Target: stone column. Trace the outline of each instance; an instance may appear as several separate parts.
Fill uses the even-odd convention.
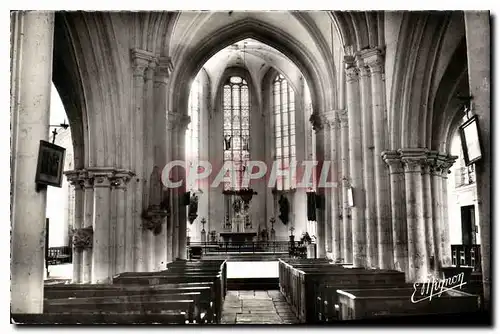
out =
[[[448,176],[451,172],[450,169],[458,157],[456,156],[442,156],[442,194],[443,198],[442,213],[442,231],[441,240],[442,258],[443,266],[452,266],[451,254],[451,250],[449,230],[448,211]]]
[[[167,162],[167,153],[170,156],[168,149],[170,142],[167,138],[167,84],[172,68],[172,64],[169,58],[160,57],[156,69],[156,74],[154,78],[155,100],[155,106],[154,110],[155,114],[154,147],[154,162],[162,171]],[[164,270],[168,261],[167,255],[168,251],[167,247],[168,229],[168,222],[170,219],[168,216],[165,220],[166,222],[159,235],[156,236],[155,245],[155,270]]]
[[[473,97],[472,104],[472,112],[478,116],[479,130],[479,136],[481,140],[482,159],[475,163],[479,216],[482,270],[484,303],[485,309],[490,309],[491,297],[490,285],[491,281],[490,264],[491,224],[491,165],[492,161],[490,144],[491,136],[490,99],[490,76],[491,71],[490,62],[491,49],[490,16],[489,11],[470,11],[464,12],[467,48],[469,87],[470,93]]]
[[[83,228],[90,232],[86,235],[91,235],[90,231],[93,231],[94,211],[94,178],[86,173],[81,176],[84,181],[84,224]],[[92,244],[88,247],[81,247],[83,252],[82,265],[83,274],[82,281],[84,283],[91,283],[92,275],[92,261],[93,255]],[[93,243],[93,239],[89,241]]]
[[[347,110],[339,110],[338,115],[340,123],[341,151],[341,173],[342,177],[339,181],[339,187],[341,187],[342,203],[342,232],[343,238],[342,251],[344,263],[352,263],[352,225],[350,219],[351,214],[347,194],[347,187],[349,184],[349,154],[348,119]]]
[[[431,182],[431,170],[433,167],[435,159],[437,152],[429,151],[427,155],[427,160],[423,162],[422,169],[423,199],[423,215],[425,223],[426,239],[427,251],[427,255],[429,259],[429,272],[432,272],[435,266],[436,260],[436,256],[434,250],[434,237],[433,224],[439,224],[433,216],[433,204],[434,198],[432,197]]]
[[[156,63],[156,59],[152,57],[149,60],[148,66],[145,70],[144,79],[144,87],[145,91],[144,96],[144,122],[143,126],[144,146],[143,152],[144,166],[144,182],[145,186],[143,190],[144,192],[143,199],[144,201],[143,208],[149,207],[149,187],[150,189],[149,178],[155,164],[154,157],[154,141],[153,137],[155,133],[154,89],[153,84],[154,84],[153,80],[155,72]],[[144,250],[146,257],[146,271],[153,271],[155,266],[155,243],[156,239],[154,234],[147,232],[143,234]]]
[[[134,251],[135,259],[134,270],[139,272],[147,270],[146,255],[143,241],[144,235],[142,224],[142,213],[145,208],[144,197],[144,193],[146,178],[144,162],[144,134],[145,110],[144,95],[145,87],[144,82],[145,71],[153,56],[147,51],[136,49],[132,50],[134,86],[134,111],[132,121],[135,127],[133,132],[135,139],[134,148],[135,154],[133,155],[135,158],[133,165],[136,171],[135,198],[133,217],[134,217],[134,241],[135,247]]]
[[[388,133],[386,117],[385,102],[384,62],[380,49],[372,49],[364,55],[364,63],[369,67],[371,75],[373,127],[373,144],[374,148],[373,152],[374,164],[375,189],[377,233],[378,237],[378,264],[381,269],[392,269],[394,265],[393,248],[393,240],[391,224],[390,188],[389,173],[388,169],[382,158],[383,151],[388,148]]]
[[[316,245],[317,243],[317,258],[326,258],[325,224],[326,220],[325,207],[326,204],[325,199],[325,188],[319,184],[319,178],[324,160],[324,120],[320,114],[315,112],[310,116],[310,121],[315,132],[316,144],[315,151],[316,149],[316,159],[318,162],[316,172],[316,179],[318,182],[317,194],[321,200],[321,205],[316,214],[317,226],[316,236],[317,238]]]
[[[342,237],[341,239],[342,228],[339,216],[341,216],[341,212],[339,212],[339,194],[342,188],[339,185],[339,154],[338,150],[340,137],[339,133],[340,127],[339,120],[337,114],[338,110],[333,110],[327,114],[327,118],[330,130],[330,139],[329,148],[331,168],[330,169],[330,180],[335,186],[330,189],[331,222],[332,246],[332,257],[335,261],[339,260],[343,257],[341,250],[342,246],[341,243]]]
[[[38,11],[19,11],[11,13],[12,40],[11,65],[11,130],[12,139],[11,176],[11,196],[12,202],[11,213],[11,313],[43,313],[43,297],[45,230],[46,188],[37,192],[34,180],[36,173],[40,140],[48,140],[49,128],[54,22],[54,13]]]
[[[177,209],[174,202],[176,196],[177,190],[170,188],[166,190],[168,190],[169,196],[170,214],[167,218],[167,224],[166,228],[167,234],[167,263],[172,262],[176,257],[174,243],[177,239],[177,237],[174,237],[175,228],[174,227],[177,221],[176,214]],[[167,124],[167,140],[166,161],[169,162],[175,159],[173,153],[173,144],[175,131],[176,117],[174,113],[168,113]],[[173,177],[172,170],[170,176]]]
[[[443,201],[442,179],[441,175],[442,171],[442,164],[437,156],[430,170],[431,174],[431,182],[432,186],[431,190],[432,200],[433,222],[432,226],[433,230],[434,240],[434,250],[435,260],[434,271],[438,272],[443,265],[442,258],[443,260],[443,253],[441,247],[441,239],[443,227],[442,215]]]
[[[171,188],[172,198],[172,220],[171,218],[172,226],[172,259],[175,260],[179,257],[179,213],[182,202],[183,196],[182,188],[178,187],[178,188]],[[179,115],[175,114],[175,119],[171,120],[175,123],[172,129],[171,139],[171,143],[172,160],[179,160],[178,153],[177,149],[179,145],[178,126],[178,116]],[[174,182],[178,182],[180,180],[179,167],[177,166],[172,169],[172,178]]]
[[[178,258],[183,259],[187,259],[187,213],[186,206],[183,202],[178,208],[178,227],[179,225],[178,236],[179,241],[178,244]],[[185,162],[185,132],[190,121],[190,116],[182,116],[179,120],[177,132],[178,139],[177,144],[177,159]],[[181,194],[184,194],[186,191],[186,181],[187,183],[186,175],[186,171],[184,167],[183,169],[179,169],[179,179],[183,180],[182,185],[179,189],[181,190]]]
[[[350,181],[349,183],[352,188],[354,205],[351,209],[352,223],[353,249],[353,265],[357,267],[365,267],[367,264],[365,210],[365,191],[363,181],[363,171],[361,167],[363,163],[361,116],[359,85],[359,69],[353,65],[352,60],[346,56],[347,106],[349,121],[349,153]]]
[[[126,250],[133,246],[127,244],[126,231],[129,224],[127,224],[126,209],[127,184],[134,175],[132,172],[123,170],[124,171],[118,171],[113,177],[111,184],[115,193],[117,218],[116,216],[115,243],[113,246],[115,250],[115,275],[127,271],[126,262]]]
[[[333,256],[332,251],[332,203],[331,199],[332,189],[323,185],[319,184],[319,187],[324,187],[323,191],[324,197],[324,218],[325,226],[324,228],[325,232],[324,237],[326,255]],[[321,132],[323,135],[323,148],[324,152],[323,159],[319,160],[322,168],[319,169],[318,179],[317,177],[318,183],[321,179],[321,175],[327,172],[323,171],[326,162],[330,163],[331,159],[331,129],[330,125],[328,112],[322,114],[323,131]],[[331,175],[332,175],[331,166],[328,172],[328,176],[325,180],[329,182]]]
[[[71,171],[65,172],[65,176],[66,175],[70,184],[75,187],[75,200],[74,223],[72,227],[73,231],[83,228],[83,221],[84,217],[83,213],[84,209],[84,180],[79,177],[81,172],[80,170]],[[83,278],[83,271],[82,264],[83,256],[82,249],[77,248],[73,247],[72,261],[73,273],[72,279],[72,283],[81,283]]]
[[[92,269],[92,283],[109,283],[111,275],[113,275],[111,266],[112,262],[111,256],[111,247],[114,247],[111,243],[110,226],[111,183],[112,175],[112,170],[102,169],[103,170],[95,169],[88,171],[94,177],[94,222],[93,226],[94,234],[93,248]]]
[[[366,205],[365,210],[366,238],[366,250],[367,266],[373,268],[378,267],[378,252],[377,248],[378,242],[377,230],[376,211],[375,185],[374,174],[374,160],[373,151],[374,147],[372,111],[372,100],[370,80],[371,80],[369,68],[365,65],[361,59],[357,60],[360,76],[361,117],[363,164],[363,181],[365,189],[365,201]]]
[[[392,245],[395,270],[402,271],[408,274],[409,273],[408,262],[408,242],[406,208],[406,202],[404,165],[403,165],[400,154],[396,151],[387,151],[382,153],[383,161],[389,166],[390,180],[391,185],[390,194],[392,229]]]
[[[413,149],[409,148],[399,150],[404,165],[405,175],[406,197],[407,226],[408,232],[408,252],[409,270],[408,274],[410,282],[425,282],[428,278],[428,272],[429,264],[427,252],[425,223],[423,215],[424,208],[423,197],[422,165],[426,160],[427,149],[417,148]]]

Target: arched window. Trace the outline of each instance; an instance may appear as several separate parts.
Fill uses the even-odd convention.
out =
[[[224,185],[224,190],[239,190],[241,186],[243,173],[247,165],[250,158],[250,119],[249,115],[250,105],[248,84],[244,79],[238,76],[232,76],[225,82],[223,90],[223,129],[224,143],[223,147],[224,161],[232,161],[237,173],[231,175],[237,178],[230,183],[226,182]]]
[[[289,171],[288,177],[279,177],[277,181],[277,190],[289,190],[295,188],[296,183],[294,169],[296,165],[295,107],[295,96],[292,88],[281,74],[278,74],[273,83],[273,108],[275,131],[275,159],[280,169]]]
[[[198,165],[199,155],[199,143],[200,121],[200,109],[202,94],[202,90],[200,76],[198,75],[192,83],[189,97],[188,114],[190,116],[191,120],[187,128],[185,136],[185,141],[186,159],[189,165]],[[197,189],[197,184],[187,184],[187,190],[193,191]]]

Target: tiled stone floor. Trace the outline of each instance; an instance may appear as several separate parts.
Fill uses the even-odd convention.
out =
[[[277,290],[260,291],[256,290],[246,290],[234,291],[227,291],[226,299],[223,306],[222,317],[222,324],[297,324],[298,320],[290,308],[283,295]]]

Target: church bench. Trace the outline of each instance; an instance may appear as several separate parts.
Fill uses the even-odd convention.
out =
[[[213,301],[216,305],[217,315],[221,314],[222,305],[224,298],[224,290],[222,290],[221,273],[213,274],[196,274],[172,273],[162,272],[161,274],[155,273],[155,276],[129,276],[121,277],[120,275],[113,277],[113,284],[117,284],[124,285],[128,284],[133,285],[140,285],[147,286],[164,284],[185,283],[208,282],[213,282],[214,286],[214,293],[215,297]]]
[[[326,272],[318,271],[310,271],[308,272],[297,270],[295,277],[297,290],[296,296],[297,304],[297,316],[301,321],[314,322],[317,318],[317,314],[321,311],[316,309],[317,305],[317,296],[320,295],[321,287],[327,285],[334,288],[341,289],[345,286],[359,288],[364,287],[384,285],[385,286],[397,286],[405,283],[405,275],[403,272],[369,269],[355,268],[357,269],[349,269]],[[323,296],[323,299],[332,300],[333,305],[337,296],[334,292],[327,296]]]
[[[320,323],[329,323],[341,320],[340,314],[338,290],[340,285],[337,282],[332,284],[327,282],[318,285],[316,297],[315,322]],[[365,286],[361,286],[358,284],[343,284],[341,289],[381,289],[408,288],[406,289],[412,288],[412,284],[399,281],[399,280],[390,281],[379,283],[369,284]]]
[[[72,309],[75,307],[80,308],[84,304],[89,307],[93,307],[98,313],[101,309],[101,305],[117,303],[124,304],[130,304],[141,303],[144,307],[144,313],[150,312],[147,305],[158,303],[162,303],[167,301],[188,300],[193,300],[195,305],[194,310],[194,317],[197,323],[210,323],[215,322],[215,318],[214,309],[208,295],[204,295],[200,292],[182,292],[176,291],[168,292],[162,291],[161,293],[153,294],[141,294],[139,295],[86,297],[77,298],[47,299],[44,300],[44,310],[51,313],[55,313],[65,308]]]
[[[11,314],[11,318],[15,323],[26,324],[44,324],[51,325],[58,324],[67,325],[84,324],[88,325],[111,324],[127,325],[142,324],[185,324],[190,322],[186,318],[185,314],[124,314],[96,313],[82,312],[80,313],[65,314],[57,313],[29,314]]]
[[[44,291],[44,299],[76,298],[95,297],[133,296],[149,296],[159,294],[171,293],[200,292],[202,295],[202,300],[212,302],[215,315],[215,321],[219,322],[221,318],[222,302],[214,282],[193,282],[189,283],[176,283],[151,286],[132,285],[76,284],[65,284],[45,286]]]
[[[118,302],[108,301],[100,303],[95,303],[89,302],[83,299],[69,305],[65,303],[58,305],[49,304],[44,305],[46,313],[58,313],[65,314],[85,313],[128,314],[146,314],[150,313],[157,314],[181,314],[185,315],[185,319],[190,323],[194,323],[199,318],[196,306],[196,301],[192,298],[185,298],[178,300],[172,300],[156,301]]]
[[[346,289],[338,290],[340,309],[340,316],[342,320],[367,319],[385,317],[393,317],[415,315],[430,315],[452,313],[472,313],[478,311],[479,307],[479,296],[455,290],[443,292],[441,296],[436,295],[430,300],[425,300],[415,303],[410,300],[414,290],[413,288],[387,288],[385,289]]]
[[[367,285],[382,284],[403,284],[405,281],[404,273],[395,271],[379,270],[370,270],[362,268],[346,268],[342,265],[336,264],[317,263],[316,265],[306,264],[289,264],[282,261],[280,271],[280,289],[285,296],[295,314],[301,321],[310,323],[317,321],[318,315],[323,312],[321,309],[322,305],[318,305],[317,300],[321,284],[328,283],[339,286],[346,284],[350,287],[358,287]]]

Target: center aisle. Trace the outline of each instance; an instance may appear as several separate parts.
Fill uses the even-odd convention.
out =
[[[241,290],[237,291],[233,290],[227,292],[226,298],[223,306],[222,317],[222,324],[297,324],[298,320],[293,313],[281,292],[277,290]]]

